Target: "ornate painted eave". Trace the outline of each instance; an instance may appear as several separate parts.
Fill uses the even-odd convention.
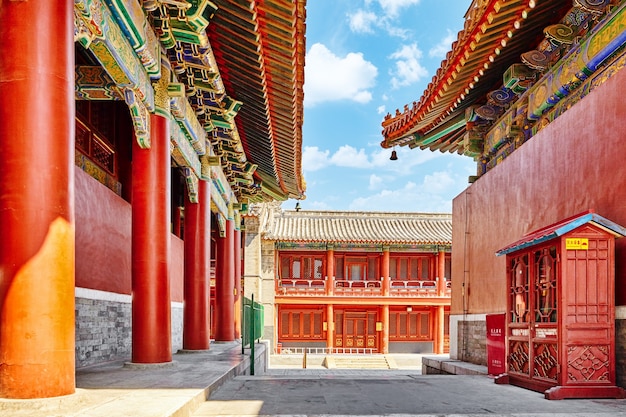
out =
[[[243,104],[235,121],[246,154],[251,162],[257,165],[255,176],[265,200],[295,198],[303,198],[305,187],[301,166],[302,146],[303,96],[305,41],[305,0],[281,0],[245,1],[215,0],[218,9],[207,31],[218,65],[222,69],[221,76],[228,95]]]
[[[137,140],[142,147],[149,147],[149,112],[155,112],[172,119],[170,136],[173,164],[181,168],[187,181],[190,197],[193,201],[197,179],[211,180],[224,190],[215,206],[221,211],[231,203],[245,208],[248,202],[303,198],[305,187],[301,169],[302,117],[304,60],[305,0],[280,1],[188,0],[75,0],[75,39],[93,54],[94,64],[76,66],[76,98],[91,100],[125,100],[129,108]],[[218,33],[209,39],[208,28],[215,25]],[[219,60],[215,54],[214,47],[219,49]]]
[[[464,153],[463,136],[465,125],[456,125],[456,116],[478,102],[482,102],[489,91],[499,88],[502,84],[502,75],[512,64],[520,61],[520,54],[531,49],[543,39],[544,28],[559,21],[572,4],[571,0],[530,1],[526,0],[475,0],[468,10],[464,29],[460,31],[456,41],[419,101],[405,106],[402,112],[397,110],[395,116],[387,115],[382,125],[384,139],[380,146],[387,148],[397,145],[436,149],[446,152]],[[433,134],[450,128],[446,134],[433,139]]]

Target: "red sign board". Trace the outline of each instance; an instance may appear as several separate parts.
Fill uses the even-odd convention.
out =
[[[486,315],[487,338],[487,361],[488,373],[491,375],[499,375],[506,372],[505,365],[505,313],[500,314],[490,314]]]

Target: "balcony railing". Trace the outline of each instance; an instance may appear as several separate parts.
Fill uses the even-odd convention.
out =
[[[321,279],[310,279],[278,278],[276,281],[276,291],[277,295],[311,296],[316,296],[327,294],[327,289],[328,281]],[[389,296],[396,297],[434,297],[438,296],[438,284],[437,280],[390,280]],[[378,281],[370,280],[365,281],[357,280],[342,280],[336,279],[331,281],[333,286],[333,295],[338,296],[383,296],[383,280]],[[449,297],[451,293],[451,282],[446,279],[445,286],[444,296]]]
[[[390,284],[390,295],[395,296],[437,296],[437,281],[424,281],[414,280],[400,281],[392,280]]]
[[[278,279],[277,294],[306,295],[316,295],[325,294],[325,281],[318,279]]]
[[[336,295],[382,295],[382,281],[361,281],[339,280],[335,280],[335,286],[334,291]]]

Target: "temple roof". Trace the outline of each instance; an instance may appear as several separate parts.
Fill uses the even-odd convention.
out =
[[[266,224],[264,239],[287,242],[365,243],[388,244],[435,245],[452,245],[452,218],[450,214],[400,213],[368,212],[314,211],[292,211],[276,212],[272,219]]]
[[[556,238],[564,235],[586,224],[592,224],[612,234],[617,237],[622,237],[626,236],[626,228],[623,227],[589,210],[540,229],[526,235],[519,240],[495,252],[497,256],[503,255],[518,251]]]
[[[218,8],[208,27],[207,31],[227,94],[243,104],[235,120],[248,160],[257,165],[255,175],[264,192],[280,200],[303,197],[305,188],[301,165],[302,147],[303,99],[306,0],[269,0],[259,1],[213,0]]]
[[[567,10],[572,7],[572,0],[529,1],[525,0],[474,0],[465,15],[465,25],[422,96],[418,101],[405,105],[403,111],[397,110],[394,116],[388,115],[382,123],[384,139],[380,145],[385,148],[407,145],[445,152],[464,153],[463,135],[465,131],[465,110],[474,104],[483,104],[487,93],[501,87],[503,83],[503,74],[512,64],[520,62],[521,53],[529,51],[544,39],[543,28],[559,21]]]

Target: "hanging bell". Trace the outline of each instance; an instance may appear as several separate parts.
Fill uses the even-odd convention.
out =
[[[391,157],[390,155],[390,160],[394,161],[398,159],[396,150],[394,150],[396,149],[392,150]]]

